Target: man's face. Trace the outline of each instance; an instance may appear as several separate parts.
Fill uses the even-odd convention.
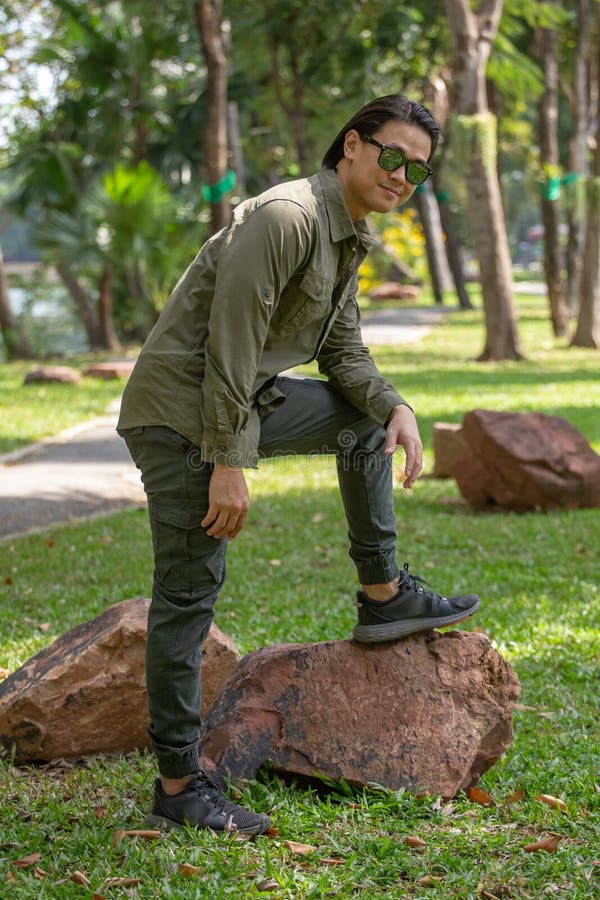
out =
[[[405,165],[391,172],[385,170],[378,165],[379,148],[362,140],[357,132],[353,130],[346,135],[344,147],[344,164],[338,170],[348,209],[352,219],[356,221],[373,211],[385,213],[406,202],[414,192],[416,186],[406,181]],[[426,163],[431,150],[431,139],[428,133],[418,125],[400,121],[390,120],[370,136],[381,143],[402,151],[408,159],[416,159]]]

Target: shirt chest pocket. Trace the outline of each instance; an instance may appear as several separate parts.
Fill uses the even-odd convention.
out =
[[[272,324],[281,333],[286,334],[297,331],[325,319],[331,311],[332,285],[316,273],[309,271],[288,283],[281,295],[279,303],[273,317]]]

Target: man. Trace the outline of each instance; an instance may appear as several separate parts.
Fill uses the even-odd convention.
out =
[[[250,812],[229,800],[201,770],[198,755],[201,647],[212,620],[214,603],[224,581],[226,545],[244,528],[250,501],[243,470],[272,454],[334,452],[349,531],[350,553],[359,575],[358,622],[352,634],[357,641],[378,642],[461,621],[479,608],[479,598],[473,594],[448,599],[425,589],[420,579],[396,563],[391,456],[402,445],[406,456],[404,488],[412,488],[422,467],[422,447],[414,412],[377,370],[361,338],[356,297],[358,268],[373,242],[363,218],[371,211],[388,212],[406,201],[431,172],[428,166],[440,133],[432,113],[401,95],[392,95],[369,102],[339,132],[325,156],[322,170],[312,177],[282,184],[237,206],[230,225],[208,240],[176,287],[143,349],[126,388],[118,427],[143,475],[152,531],[155,567],[147,641],[147,675],[151,738],[160,769],[149,823],[176,827],[183,824],[260,834],[270,827],[268,815]],[[326,380],[282,378],[279,373],[314,358]]]

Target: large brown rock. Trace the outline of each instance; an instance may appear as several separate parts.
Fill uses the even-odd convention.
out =
[[[317,775],[359,786],[374,782],[392,788],[424,789],[449,797],[476,781],[507,749],[512,739],[512,713],[521,688],[515,673],[482,633],[428,632],[395,642],[371,646],[345,641],[276,646],[247,654],[224,684],[204,723],[200,748],[207,768],[215,767],[235,778],[252,778],[268,759],[279,772],[310,777]]]
[[[134,598],[114,605],[94,619],[73,628],[28,661],[0,684],[0,743],[9,748],[14,744],[18,760],[45,760],[103,752],[127,752],[148,746],[146,730],[148,718],[145,679],[145,646],[147,613],[150,601],[144,598]],[[202,668],[203,698],[202,713],[208,708],[224,680],[236,666],[240,656],[230,639],[213,625],[204,646]]]
[[[472,507],[481,508],[495,504],[505,509],[523,512],[536,509],[595,507],[600,505],[600,459],[580,432],[565,419],[538,413],[506,413],[477,409],[464,415],[462,434],[464,452],[452,471],[461,492]]]

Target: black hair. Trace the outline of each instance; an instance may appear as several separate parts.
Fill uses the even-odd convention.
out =
[[[371,135],[384,125],[387,121],[392,120],[402,121],[420,126],[429,134],[431,141],[431,151],[428,159],[431,159],[439,141],[440,131],[439,125],[432,113],[420,103],[412,101],[402,94],[391,94],[374,99],[361,108],[344,126],[339,132],[324,156],[322,163],[323,168],[335,169],[338,163],[344,156],[344,142],[346,134],[353,129],[359,133]]]

